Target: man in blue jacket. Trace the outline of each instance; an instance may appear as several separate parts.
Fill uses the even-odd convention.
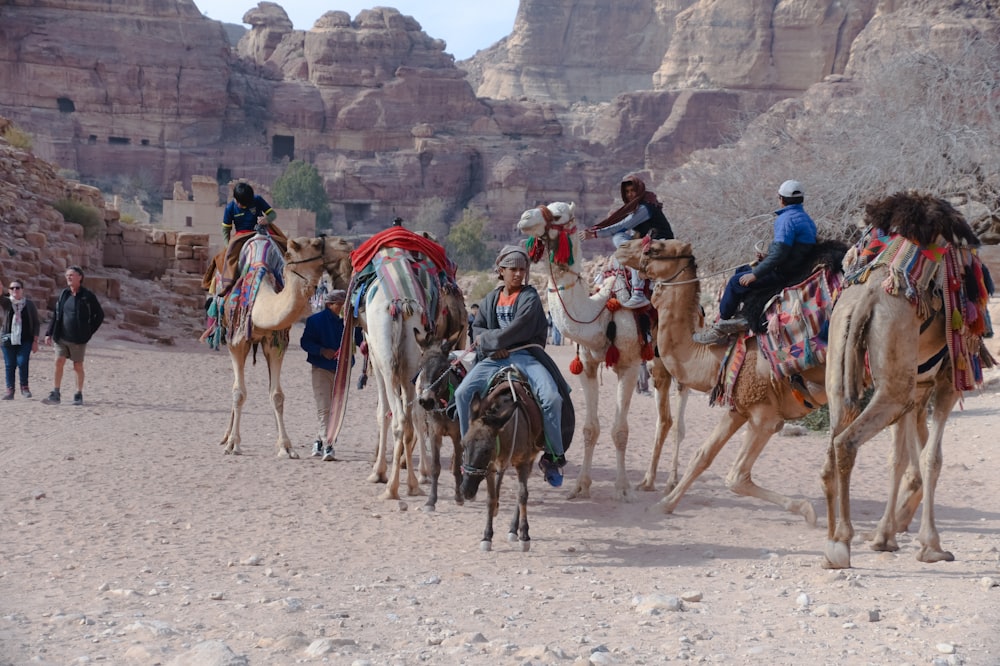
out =
[[[313,445],[312,456],[321,457],[323,461],[336,460],[332,441],[324,442],[329,424],[330,408],[333,396],[335,375],[337,370],[344,325],[341,315],[346,299],[346,292],[342,290],[332,290],[324,297],[324,309],[308,317],[300,342],[301,347],[307,352],[307,362],[312,365],[311,376],[319,427],[317,437]],[[355,343],[360,332],[356,329],[355,334]]]
[[[730,335],[748,330],[750,323],[738,313],[744,297],[751,290],[780,285],[784,286],[785,276],[795,273],[816,243],[817,231],[815,223],[803,209],[804,193],[801,183],[794,180],[787,180],[780,185],[778,193],[782,208],[775,212],[774,238],[769,247],[767,255],[754,266],[747,265],[740,267],[727,283],[719,305],[719,318],[712,327],[696,334],[693,338],[699,343],[713,345],[726,343]]]

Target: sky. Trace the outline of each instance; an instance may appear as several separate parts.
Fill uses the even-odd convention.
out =
[[[284,9],[296,30],[310,30],[318,18],[328,11],[338,10],[345,11],[354,19],[361,10],[379,6],[395,8],[405,15],[411,16],[419,22],[425,33],[434,38],[443,39],[447,44],[446,51],[461,60],[471,57],[477,50],[487,48],[512,32],[519,0],[480,0],[473,2],[450,2],[446,0],[369,0],[365,1],[341,0],[273,0]],[[193,0],[200,11],[213,20],[241,24],[243,15],[258,4],[252,0]]]

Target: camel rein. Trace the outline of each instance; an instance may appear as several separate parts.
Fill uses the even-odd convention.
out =
[[[675,278],[689,268],[690,264],[685,264],[672,275],[668,278],[658,279],[653,280],[654,285],[659,286],[677,286],[699,282],[714,276],[731,273],[744,264],[734,266],[701,276],[697,276],[691,279],[679,281],[675,281]],[[693,255],[680,255],[669,257],[653,257],[653,259],[683,259],[694,260]],[[639,270],[645,272],[645,266],[648,265],[648,260],[644,260],[640,266]]]
[[[321,260],[325,258],[325,254],[326,246],[325,237],[321,235],[323,249],[319,255],[312,257],[291,261],[287,261],[285,264],[289,266],[312,262],[317,260]],[[297,276],[304,281],[309,281],[294,269],[289,269]]]

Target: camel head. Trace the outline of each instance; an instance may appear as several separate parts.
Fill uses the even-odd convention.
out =
[[[690,243],[674,240],[655,240],[644,238],[627,241],[617,248],[614,255],[623,265],[638,269],[652,279],[670,279],[689,267],[696,272],[696,265]]]
[[[323,248],[323,268],[330,275],[333,288],[347,290],[353,271],[351,259],[351,254],[354,249],[353,245],[340,237],[326,236],[322,238],[325,244]]]
[[[531,259],[536,262],[543,258],[547,244],[550,250],[550,259],[556,263],[569,263],[572,252],[571,247],[575,241],[575,203],[554,202],[547,205],[537,207],[524,211],[518,223],[518,230],[529,238],[529,251]]]

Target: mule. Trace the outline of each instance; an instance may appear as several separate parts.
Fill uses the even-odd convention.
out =
[[[522,551],[527,552],[530,548],[529,526],[527,515],[528,488],[527,482],[537,457],[543,450],[545,438],[541,411],[525,380],[513,366],[500,371],[484,398],[474,395],[470,410],[470,425],[462,441],[463,457],[461,491],[466,499],[474,499],[481,482],[485,477],[488,494],[486,526],[480,546],[481,551],[492,551],[493,522],[499,508],[499,496],[502,479],[508,467],[516,469],[518,480],[518,502],[509,529],[508,542],[520,541]]]
[[[453,446],[453,453],[451,469],[455,479],[455,502],[459,505],[465,504],[461,490],[462,474],[461,468],[462,448],[460,429],[457,417],[448,410],[455,390],[466,374],[466,367],[458,360],[452,358],[452,352],[456,345],[458,336],[454,336],[437,344],[428,345],[424,350],[416,382],[416,392],[418,403],[426,414],[426,445],[421,457],[422,463],[429,452],[431,460],[429,473],[431,489],[422,510],[430,512],[435,511],[438,494],[438,485],[441,468],[441,449],[445,435],[450,438]],[[465,337],[464,331],[460,331],[461,337]]]

